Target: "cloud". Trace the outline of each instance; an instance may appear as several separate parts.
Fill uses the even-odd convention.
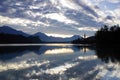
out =
[[[120,0],[107,0],[108,2],[115,3],[120,3]]]
[[[92,14],[93,16],[98,17],[98,14],[95,12],[94,7],[95,6],[90,6],[85,3],[84,1],[80,0],[75,0],[74,2],[80,6],[81,8],[82,6],[82,10],[87,12],[88,14]]]
[[[115,9],[114,12],[114,16],[118,17],[119,19],[120,15],[120,9]]]
[[[78,28],[80,31],[97,31],[98,29],[94,27],[82,27]]]
[[[118,6],[119,1],[117,0],[106,0],[108,1],[100,0],[1,0],[0,5],[0,16],[1,20],[0,21],[0,25],[13,25],[15,29],[20,29],[29,33],[41,32],[53,34],[64,34],[68,35],[77,34],[84,34],[81,32],[88,33],[88,35],[92,35],[97,29],[101,27],[101,25],[108,23],[107,24],[119,23],[119,8],[118,10],[119,4]],[[103,6],[107,6],[106,7],[104,10]],[[22,26],[20,27],[15,27],[17,26]],[[112,5],[112,7],[109,6]],[[95,4],[92,4],[93,3]]]
[[[31,26],[35,26],[36,24],[39,25],[46,26],[48,25],[41,22],[34,22],[34,21],[22,18],[13,18],[2,16],[0,16],[1,22],[0,20],[0,24],[11,24],[15,25],[28,26],[30,23]]]
[[[79,24],[78,23],[74,21],[67,18],[67,17],[60,13],[54,13],[45,15],[47,18],[53,19],[61,22],[65,22],[67,24],[71,24],[69,23],[73,24],[71,23],[75,24]]]
[[[108,16],[105,18],[111,20],[115,18],[116,17],[110,16]]]
[[[60,5],[61,3],[63,7],[66,7],[70,9],[78,10],[80,8],[76,3],[75,4],[73,0],[60,0]]]

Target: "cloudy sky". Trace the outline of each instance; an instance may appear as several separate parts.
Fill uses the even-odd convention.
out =
[[[41,32],[45,33],[49,35],[58,36],[68,36],[78,34],[76,35],[81,35],[85,34],[88,36],[94,35],[95,31],[100,28],[103,24],[113,25],[114,24],[119,24],[120,22],[120,0],[0,0],[0,26],[7,25],[18,30],[21,30],[27,33],[33,34],[37,32]]]

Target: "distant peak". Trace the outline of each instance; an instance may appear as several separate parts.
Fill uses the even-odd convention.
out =
[[[12,28],[13,27],[5,26],[1,26],[0,28],[10,30],[16,30]]]
[[[1,26],[1,28],[10,28],[12,27],[6,26]]]
[[[78,35],[74,35],[71,37],[76,39],[79,38],[84,38],[82,36]]]
[[[21,31],[19,31],[15,29],[8,26],[1,26],[0,29],[0,33],[13,34],[26,36],[28,36],[30,35]]]
[[[81,37],[78,35],[74,35],[71,37]]]
[[[41,32],[38,32],[33,35],[47,35]]]

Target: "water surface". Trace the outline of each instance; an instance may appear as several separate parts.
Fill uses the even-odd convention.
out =
[[[96,46],[83,45],[63,44],[32,44],[34,45],[26,44],[22,45],[14,44],[12,45],[1,45],[0,48],[0,79],[5,80],[30,80],[34,79],[39,80],[97,80],[95,79],[102,80],[119,80],[120,78],[120,66],[119,62],[120,60],[119,55],[119,51],[114,50],[110,51],[108,51],[112,49],[104,49],[94,47]]]

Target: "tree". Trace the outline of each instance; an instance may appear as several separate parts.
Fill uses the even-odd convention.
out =
[[[96,41],[97,44],[105,44],[103,45],[108,44],[106,45],[115,44],[120,44],[120,29],[119,25],[109,26],[110,27],[109,29],[107,25],[103,25],[105,26],[103,27],[95,33]]]

